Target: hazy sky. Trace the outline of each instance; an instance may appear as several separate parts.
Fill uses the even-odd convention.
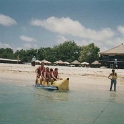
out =
[[[100,48],[101,51],[103,51],[124,43],[124,0],[0,0],[0,48],[4,48],[9,47],[15,50],[20,49],[25,49],[45,47],[52,47],[61,43],[68,40],[74,40],[78,46],[88,45],[89,43],[93,43]]]

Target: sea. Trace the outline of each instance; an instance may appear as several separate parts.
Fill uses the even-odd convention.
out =
[[[123,87],[119,87],[116,92],[112,91],[110,92],[108,86],[97,86],[97,89],[94,89],[94,84],[90,90],[88,87],[89,86],[85,84],[81,85],[79,89],[74,87],[70,84],[69,90],[64,92],[55,91],[47,90],[39,88],[36,88],[33,83],[27,82],[20,83],[16,82],[13,80],[0,80],[0,124],[124,124],[124,92]]]

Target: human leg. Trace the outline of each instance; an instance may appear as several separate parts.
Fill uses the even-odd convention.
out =
[[[52,85],[54,81],[54,79],[52,78],[50,79],[51,85]]]
[[[114,81],[114,91],[116,91],[116,83],[117,83],[115,79]]]
[[[40,84],[43,85],[42,82],[43,84],[44,79],[41,75],[40,82]]]
[[[36,76],[35,84],[39,83],[38,82],[38,77]]]
[[[112,90],[113,82],[113,80],[111,80],[110,91]]]

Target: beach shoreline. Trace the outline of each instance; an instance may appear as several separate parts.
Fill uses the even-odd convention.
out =
[[[69,78],[70,81],[69,81],[72,85],[85,84],[91,84],[104,85],[108,85],[110,84],[110,80],[107,78],[110,73],[111,73],[111,69],[92,68],[74,67],[56,66],[48,66],[49,68],[53,68],[53,69],[57,67],[59,69],[59,73],[60,77],[65,78]],[[35,81],[36,73],[35,75],[35,70],[39,65],[34,66],[22,64],[6,64],[0,63],[0,80],[5,79],[17,80],[21,82],[25,81],[30,82],[33,84]],[[124,86],[124,74],[122,69],[121,69],[116,70],[116,71],[118,75],[118,85],[123,86]],[[45,67],[47,67],[46,64]]]
[[[117,85],[117,91],[115,92],[114,90],[110,91],[110,81],[108,78],[109,73],[111,73],[111,69],[91,68],[73,67],[51,66],[47,66],[50,68],[58,68],[60,77],[65,78],[69,78],[69,90],[64,92],[58,91],[51,91],[35,87],[35,76],[36,78],[35,70],[38,66],[34,67],[30,65],[18,64],[4,64],[0,63],[0,87],[1,95],[0,99],[1,103],[1,122],[7,123],[8,122],[15,122],[13,121],[25,123],[31,122],[36,123],[45,123],[50,122],[48,124],[60,123],[65,123],[65,121],[73,124],[82,122],[88,124],[94,122],[98,116],[97,122],[102,124],[106,122],[104,120],[110,124],[120,121],[123,122],[123,117],[124,111],[123,113],[124,99],[123,101],[124,93],[124,77],[123,70],[115,70],[118,74]],[[59,118],[64,118],[64,121]]]

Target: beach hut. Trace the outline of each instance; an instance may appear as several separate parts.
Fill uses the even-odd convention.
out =
[[[100,65],[102,64],[98,61],[95,61],[91,63],[94,65]]]
[[[80,63],[83,65],[87,64],[86,65],[90,63],[84,62]]]
[[[54,64],[59,65],[64,65],[65,63],[61,60],[57,61],[55,61]]]
[[[63,62],[65,66],[67,66],[71,64],[68,62]]]
[[[71,64],[77,66],[81,65],[82,64],[78,61],[76,60],[72,62],[71,63]]]
[[[35,63],[36,65],[40,65],[41,61],[40,60],[36,60]]]
[[[42,64],[42,62],[47,65],[51,64],[51,62],[44,59],[44,60],[41,61]]]
[[[18,60],[12,59],[0,58],[0,63],[9,63],[16,64],[21,63],[21,60],[19,59],[20,60],[16,59]]]
[[[87,62],[82,62],[81,65],[84,65],[82,66],[86,67],[90,64]]]
[[[64,62],[64,64],[69,65],[71,63],[67,62]]]
[[[64,63],[61,59],[60,61],[59,59],[58,64],[64,64]]]
[[[99,61],[95,61],[90,64],[94,67],[100,67],[101,65],[101,63]]]
[[[122,68],[120,69],[124,68],[124,44],[123,43],[115,47],[110,49],[103,52],[101,52],[99,53],[100,57],[99,63],[100,62],[102,66],[105,66],[110,68],[114,68],[114,63],[116,58],[117,62],[118,68]]]

